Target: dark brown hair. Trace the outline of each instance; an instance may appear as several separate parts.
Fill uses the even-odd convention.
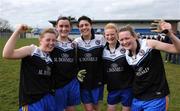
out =
[[[60,20],[68,20],[71,27],[72,27],[72,24],[70,18],[63,16],[59,16],[57,20],[56,21],[56,26]]]
[[[85,20],[88,21],[92,26],[92,21],[89,17],[85,16],[81,16],[78,20],[78,26],[81,20]]]

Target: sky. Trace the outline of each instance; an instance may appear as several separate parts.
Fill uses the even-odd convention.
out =
[[[47,21],[51,20],[55,20],[60,16],[71,16],[76,18],[77,20],[80,16],[84,15],[88,16],[94,20],[106,20],[113,19],[113,20],[130,19],[180,19],[180,0],[0,0],[0,18],[3,19],[8,20],[10,24],[12,27],[16,27],[17,24],[22,24],[20,23],[26,24],[32,27],[39,27],[43,28],[48,27],[52,27],[52,25]]]

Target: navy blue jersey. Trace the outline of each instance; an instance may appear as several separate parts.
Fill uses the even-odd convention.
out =
[[[79,69],[86,69],[87,74],[85,76],[84,81],[80,84],[81,88],[86,89],[91,89],[96,88],[102,85],[103,85],[102,61],[102,54],[104,42],[104,40],[103,36],[96,36],[91,38],[91,40],[87,41],[86,41],[81,37],[75,39],[76,44],[77,42],[77,47],[78,63]]]
[[[30,57],[28,56],[22,59],[21,63],[20,78],[20,83],[19,96],[19,100],[20,106],[31,104],[39,100],[46,94],[51,92],[51,75],[52,61],[50,57],[47,53],[42,52],[39,48],[33,45],[32,44],[33,50]]]
[[[136,74],[135,75],[134,83],[133,84],[133,88],[134,96],[139,99],[146,100],[163,97],[169,94],[169,89],[165,74],[165,71],[163,63],[160,52],[159,50],[156,50],[148,47],[147,44],[146,39],[142,40],[137,41],[139,45],[139,50],[136,56],[131,56],[129,51],[126,52],[126,58],[129,64],[132,65]]]
[[[126,60],[125,55],[125,49],[121,47],[119,43],[117,42],[114,52],[111,52],[108,45],[105,46],[103,52],[103,68],[105,76],[107,83],[107,89],[108,91],[119,90],[127,88],[132,87],[132,83],[134,75],[134,72],[131,66],[129,66]]]
[[[67,84],[76,77],[77,73],[78,70],[76,61],[75,44],[70,41],[66,42],[60,42],[58,41],[55,46],[54,50],[51,53],[51,57],[52,59],[54,64],[53,65],[53,72],[52,70],[54,82],[55,88],[59,88],[65,86]]]

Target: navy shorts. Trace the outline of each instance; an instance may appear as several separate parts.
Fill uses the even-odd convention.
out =
[[[124,106],[130,107],[131,106],[133,97],[132,90],[131,88],[127,88],[129,89],[118,90],[109,92],[108,95],[107,101],[109,105],[114,105],[120,103]]]
[[[77,79],[75,79],[73,80],[65,86],[56,90],[55,95],[56,106],[58,110],[59,111],[64,111],[62,110],[69,106],[73,106],[78,105],[81,103],[80,98],[80,87],[79,83]]]
[[[50,95],[52,94],[47,94],[47,95],[43,97],[43,98],[36,102],[32,104],[23,106],[18,110],[20,111],[56,111],[55,105],[55,101],[54,96]]]
[[[134,98],[132,104],[132,108],[131,106],[132,110],[133,111],[166,111],[166,98],[164,97],[162,98],[153,99],[148,101],[144,101],[137,99]]]
[[[93,103],[94,104],[99,104],[97,103],[101,100],[103,100],[103,98],[104,86],[102,86],[91,90],[81,89],[81,100],[83,104]]]

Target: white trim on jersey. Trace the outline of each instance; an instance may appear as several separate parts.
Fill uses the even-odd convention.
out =
[[[141,63],[141,61],[143,61],[149,53],[150,51],[151,53],[152,48],[150,48],[147,46],[147,42],[146,39],[140,39],[139,41],[140,45],[140,49],[136,56],[134,57],[129,56],[129,52],[130,53],[128,49],[126,52],[126,58],[129,65],[139,65],[137,64]]]
[[[120,58],[125,57],[125,52],[121,52],[122,47],[120,45],[117,49],[116,48],[114,53],[109,52],[111,51],[107,49],[107,46],[106,46],[103,51],[103,57],[102,55],[103,59],[113,61],[115,61]]]
[[[46,63],[52,63],[52,59],[51,59],[49,54],[44,52],[38,47],[34,45],[30,45],[34,47],[32,51],[31,56],[35,56],[40,57],[43,61],[44,59]]]
[[[55,48],[57,48],[64,51],[65,52],[71,50],[73,50],[75,46],[73,45],[75,44],[69,41],[70,42],[63,42],[57,41],[59,42],[56,42]]]

